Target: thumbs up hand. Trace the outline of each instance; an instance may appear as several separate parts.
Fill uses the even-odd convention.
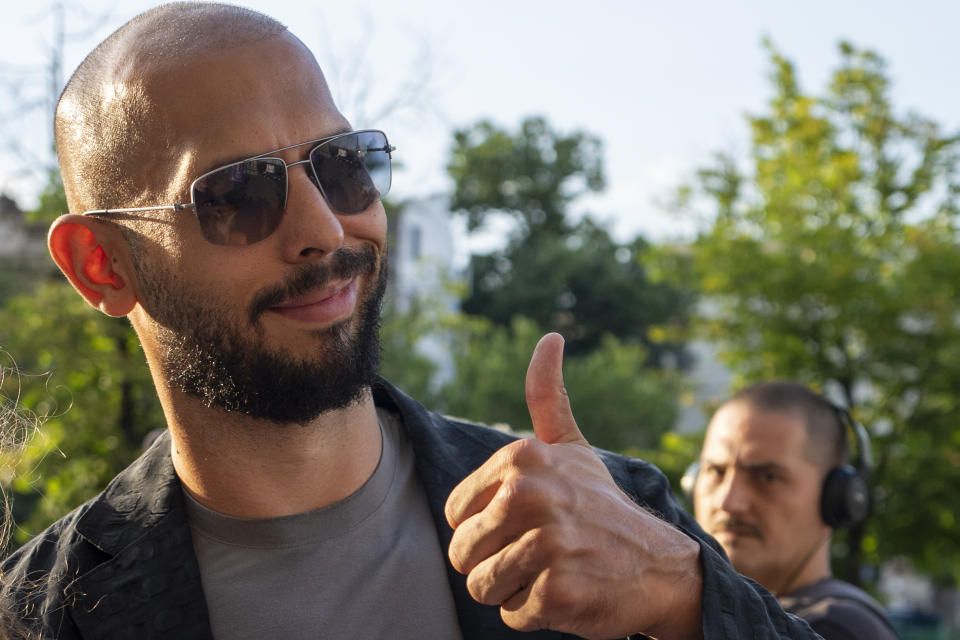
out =
[[[455,488],[446,502],[446,517],[454,531],[448,554],[454,569],[467,575],[467,587],[472,597],[480,603],[499,606],[505,624],[520,631],[548,629],[599,639],[642,633],[660,638],[700,638],[702,581],[698,543],[635,504],[615,483],[605,466],[582,435],[573,416],[562,378],[563,338],[549,333],[537,344],[527,372],[526,396],[535,438],[515,441],[503,447]]]

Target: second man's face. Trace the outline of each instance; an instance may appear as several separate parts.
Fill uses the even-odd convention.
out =
[[[805,457],[807,436],[801,416],[760,410],[746,403],[736,402],[722,406],[710,422],[701,456],[701,465],[694,492],[694,503],[697,520],[724,548],[737,570],[774,591],[779,590],[808,553],[830,533],[819,514],[820,492],[824,471]]]

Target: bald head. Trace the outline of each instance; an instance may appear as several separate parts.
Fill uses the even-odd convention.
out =
[[[129,21],[93,50],[75,71],[61,95],[55,118],[56,144],[69,208],[75,213],[94,208],[129,207],[152,203],[163,191],[162,177],[171,175],[177,161],[173,139],[176,133],[165,125],[163,95],[176,90],[175,78],[191,61],[238,46],[251,44],[282,34],[287,28],[272,18],[245,8],[209,3],[171,3],[150,10]]]

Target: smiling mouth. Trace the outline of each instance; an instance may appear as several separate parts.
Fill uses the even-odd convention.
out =
[[[270,307],[269,311],[294,321],[311,324],[333,324],[351,315],[356,305],[356,296],[357,288],[356,277],[349,280],[333,283],[278,305]]]

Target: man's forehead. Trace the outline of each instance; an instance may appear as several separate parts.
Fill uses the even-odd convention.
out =
[[[796,460],[802,460],[806,443],[806,431],[801,417],[790,413],[767,411],[742,403],[727,404],[717,411],[708,428],[703,451],[704,459],[713,462],[730,464],[734,463],[750,465],[773,463],[789,464]]]
[[[350,126],[334,105],[322,73],[312,55],[294,36],[284,33],[243,48],[212,52],[188,61],[173,74],[161,68],[150,69],[142,78],[151,101],[156,106],[157,116],[146,133],[147,144],[162,144],[178,159],[177,177],[192,177],[216,167],[293,144],[341,132]]]

